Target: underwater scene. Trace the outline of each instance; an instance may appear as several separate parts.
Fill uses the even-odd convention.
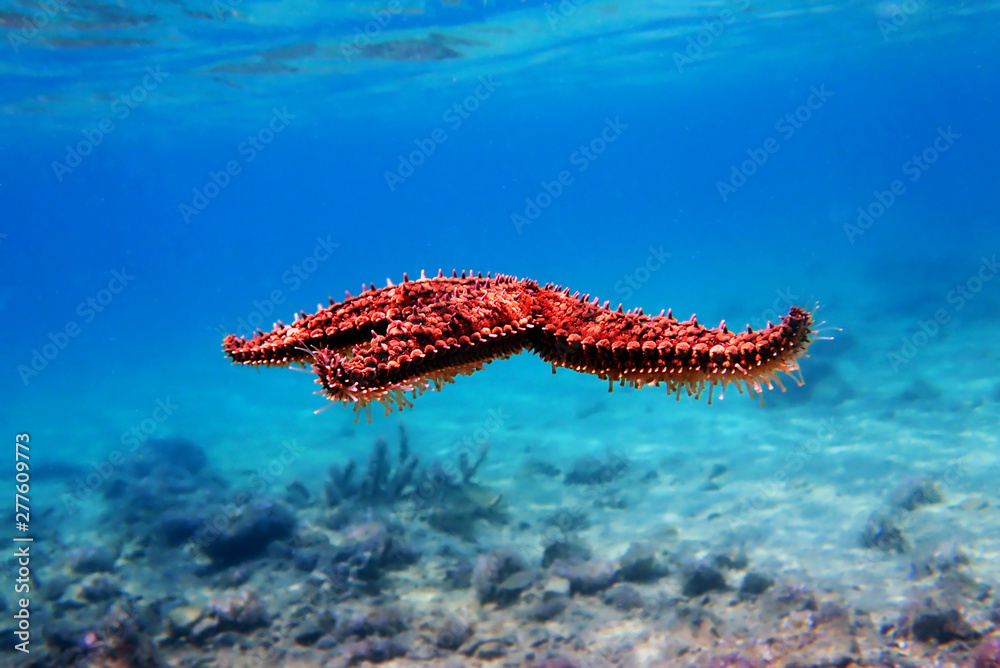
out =
[[[0,667],[393,667],[615,668],[930,667],[1000,668],[1000,118],[1000,3],[933,0],[370,0],[0,0],[0,412],[4,517],[0,555]]]

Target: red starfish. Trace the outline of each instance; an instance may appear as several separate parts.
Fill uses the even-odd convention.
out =
[[[505,276],[439,275],[412,281],[404,275],[403,283],[363,292],[309,315],[303,311],[290,326],[279,322],[271,332],[259,332],[250,340],[228,335],[222,347],[235,364],[260,365],[311,364],[326,397],[368,412],[373,401],[382,402],[387,414],[397,407],[412,406],[405,393],[417,396],[433,382],[437,389],[457,376],[472,374],[494,359],[503,359],[528,348],[555,367],[566,367],[636,387],[665,384],[669,393],[683,391],[698,398],[707,385],[710,403],[714,386],[732,384],[754,396],[774,383],[783,388],[776,372],[794,373],[814,333],[811,312],[794,306],[780,323],[758,331],[730,332],[724,324],[709,330],[694,320],[678,321],[669,313],[654,317],[635,312],[616,311],[554,285],[540,286],[532,280]]]

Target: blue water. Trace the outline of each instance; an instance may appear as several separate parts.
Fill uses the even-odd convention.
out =
[[[243,2],[226,9],[155,3],[44,6],[22,0],[0,3],[0,200],[4,214],[0,223],[0,417],[6,442],[28,431],[38,472],[34,526],[50,535],[51,561],[78,542],[64,496],[112,451],[152,438],[182,437],[199,443],[224,479],[269,462],[288,438],[308,443],[311,449],[269,493],[279,496],[294,478],[318,493],[326,466],[354,455],[362,462],[375,436],[394,436],[399,415],[361,420],[339,405],[325,412],[308,374],[232,367],[219,350],[224,335],[270,324],[370,283],[456,268],[549,280],[633,308],[758,327],[799,303],[828,323],[802,367],[806,383],[760,408],[751,402],[695,403],[626,388],[607,396],[604,383],[521,356],[421,398],[401,416],[425,452],[454,443],[498,406],[510,416],[491,440],[491,477],[512,476],[526,448],[540,448],[561,467],[627,438],[670,452],[677,470],[695,471],[719,459],[738,472],[752,441],[776,460],[827,417],[842,425],[833,439],[856,459],[809,461],[810,483],[836,491],[821,507],[828,524],[853,537],[857,527],[834,510],[837,496],[872,499],[915,472],[939,476],[948,458],[972,457],[967,476],[944,492],[949,501],[996,496],[995,420],[1000,402],[995,334],[1000,295],[996,274],[1000,72],[996,3],[618,2],[351,3]],[[984,539],[997,529],[995,509],[962,539],[982,581],[996,583]],[[92,540],[121,530],[96,494],[82,502]],[[641,527],[653,511],[635,510],[623,521]],[[750,543],[766,550],[767,530]]]

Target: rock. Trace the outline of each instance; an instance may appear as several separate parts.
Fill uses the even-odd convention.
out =
[[[621,578],[628,582],[652,582],[665,573],[657,568],[655,550],[652,544],[643,542],[633,542],[629,546],[625,554],[620,561]]]
[[[469,482],[463,482],[454,486],[446,484],[438,493],[435,503],[429,510],[425,517],[429,525],[438,531],[460,537],[470,542],[475,542],[475,529],[478,519],[497,525],[507,524],[509,519],[502,492]]]
[[[310,572],[316,568],[319,560],[319,552],[315,550],[301,549],[293,550],[293,562],[297,570],[305,572]]]
[[[296,629],[293,635],[294,640],[298,645],[309,646],[313,645],[326,633],[315,621],[307,621]]]
[[[640,482],[646,484],[656,483],[659,479],[659,473],[655,470],[651,470],[646,473],[640,478]]]
[[[435,644],[437,647],[451,651],[455,651],[469,639],[473,635],[473,630],[468,622],[459,620],[454,618],[450,618],[438,625],[435,634]]]
[[[171,546],[177,546],[190,539],[197,531],[203,520],[200,516],[180,511],[172,510],[162,514],[157,521],[153,532],[154,536]]]
[[[932,606],[922,611],[913,618],[911,630],[915,638],[924,642],[932,642],[939,645],[958,640],[972,640],[978,638],[979,634],[972,628],[961,614],[956,609],[943,609]]]
[[[956,542],[948,541],[937,545],[934,549],[915,560],[911,566],[911,578],[920,579],[934,575],[949,573],[969,564],[969,558]]]
[[[476,655],[478,658],[486,660],[494,660],[502,657],[506,655],[506,651],[501,641],[497,640],[489,640],[480,644],[477,650]]]
[[[254,593],[247,590],[241,591],[212,599],[205,607],[203,617],[191,628],[190,636],[197,641],[203,641],[212,636],[228,631],[246,632],[270,624],[270,616],[263,604]]]
[[[731,652],[721,656],[715,656],[708,665],[708,668],[757,668],[759,663],[736,652]]]
[[[470,561],[464,559],[452,565],[447,568],[445,574],[445,583],[451,589],[465,589],[471,586],[474,567]]]
[[[602,600],[605,604],[613,607],[621,611],[626,611],[643,607],[643,599],[639,592],[629,585],[623,584],[616,584],[609,589],[604,595]]]
[[[92,602],[99,602],[111,600],[117,596],[122,590],[114,579],[105,574],[93,574],[84,578],[80,585],[80,594],[85,601]]]
[[[530,664],[529,668],[579,668],[579,665],[569,659],[562,656],[556,656],[547,658],[541,661]]]
[[[239,514],[224,531],[201,533],[197,539],[202,546],[202,551],[218,565],[229,566],[259,556],[265,552],[270,543],[290,537],[295,526],[295,518],[291,510],[283,504],[271,500],[251,501]]]
[[[548,621],[557,617],[562,614],[568,605],[566,597],[560,596],[536,602],[527,609],[526,613],[526,617],[532,621],[541,622]]]
[[[714,566],[721,569],[736,570],[741,570],[746,568],[750,562],[744,553],[737,551],[730,551],[716,554],[711,557],[711,561]]]
[[[535,573],[527,569],[518,571],[507,578],[497,586],[497,593],[499,598],[508,599],[515,599],[525,590],[531,587],[535,579]]]
[[[726,580],[722,573],[709,563],[702,562],[689,569],[685,576],[682,592],[686,597],[695,597],[704,595],[712,591],[719,591],[727,589]]]
[[[69,554],[69,564],[71,569],[78,574],[87,574],[103,572],[110,572],[114,570],[116,558],[108,549],[100,545],[73,548]]]
[[[994,637],[986,639],[973,653],[973,668],[1000,668],[1000,638]]]
[[[893,552],[900,553],[905,552],[908,548],[908,543],[904,537],[901,518],[895,513],[876,510],[868,519],[862,532],[861,543],[863,547],[885,553]]]
[[[156,464],[144,479],[142,484],[148,489],[155,492],[161,497],[166,494],[173,498],[193,493],[199,489],[199,480],[191,471],[172,462]]]
[[[898,400],[905,402],[936,402],[942,397],[940,389],[923,379],[918,379],[911,383],[908,388],[898,395]]]
[[[564,484],[571,485],[606,485],[622,474],[629,465],[629,459],[622,453],[614,453],[605,458],[591,456],[578,458],[574,461],[564,477]]]
[[[925,476],[918,476],[904,481],[889,493],[889,503],[893,506],[908,511],[913,511],[922,506],[940,503],[943,499],[941,488],[937,482]]]
[[[363,640],[346,644],[341,648],[340,653],[345,665],[350,666],[358,665],[364,662],[377,663],[383,663],[406,655],[406,649],[402,644],[391,639],[381,638],[367,638]]]
[[[533,627],[528,630],[528,639],[527,644],[532,648],[537,648],[543,645],[547,645],[551,639],[551,635],[545,627],[540,626],[538,627]]]
[[[712,467],[707,476],[707,481],[712,481],[719,477],[728,472],[728,468],[723,464],[719,463],[715,463]]]
[[[547,600],[552,598],[561,596],[568,597],[571,592],[571,584],[569,580],[562,577],[552,577],[547,582],[543,591],[543,598]]]
[[[322,523],[326,528],[336,531],[340,531],[351,524],[354,518],[355,513],[343,506],[339,506],[329,513],[324,516]]]
[[[561,472],[558,468],[549,462],[532,457],[525,462],[521,468],[521,473],[530,476],[541,476],[553,478],[559,476]]]
[[[516,600],[520,593],[519,589],[502,589],[501,584],[509,578],[519,573],[529,571],[529,567],[525,559],[515,550],[511,548],[498,548],[487,553],[479,555],[472,576],[472,583],[475,588],[478,600],[482,604],[494,602],[501,606],[509,604]]]
[[[154,438],[148,440],[146,446],[152,455],[151,462],[164,462],[183,469],[192,474],[197,474],[206,466],[208,459],[203,448],[192,441],[181,438]]]
[[[405,567],[416,561],[418,554],[402,537],[385,525],[374,522],[350,526],[344,533],[345,542],[337,549],[332,558],[334,564],[345,564],[348,568],[351,576],[362,582],[374,582],[380,579],[385,571]]]
[[[350,637],[359,638],[366,638],[370,636],[375,636],[387,638],[394,636],[404,631],[406,627],[403,616],[397,609],[390,607],[379,607],[356,613],[348,617],[343,617],[337,620],[336,631],[337,638],[346,639]]]
[[[55,572],[40,581],[37,586],[41,598],[50,601],[55,601],[61,598],[64,592],[77,578],[68,572]]]
[[[778,618],[783,618],[792,613],[807,610],[815,612],[818,608],[816,597],[807,587],[801,585],[797,586],[785,584],[778,584],[777,586],[773,586],[764,594],[760,596],[760,604],[762,615]]]
[[[564,536],[547,543],[543,551],[542,566],[546,568],[552,565],[555,561],[560,560],[569,562],[586,561],[590,560],[593,552],[581,541],[573,536]]]
[[[167,614],[167,619],[170,625],[173,637],[186,635],[204,615],[204,609],[188,605],[181,605],[170,609]]]
[[[739,589],[738,593],[740,600],[750,600],[762,594],[774,584],[773,579],[757,572],[751,571],[744,576]]]
[[[617,565],[607,561],[587,562],[583,564],[572,564],[558,560],[553,565],[552,569],[555,574],[569,580],[572,594],[593,595],[608,588],[617,582],[620,576],[620,571]]]
[[[836,620],[846,620],[848,617],[848,611],[843,606],[836,602],[832,601],[826,601],[820,605],[818,609],[813,616],[813,623],[817,626],[830,623]]]

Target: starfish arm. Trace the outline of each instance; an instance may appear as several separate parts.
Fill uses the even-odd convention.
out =
[[[504,359],[528,347],[549,363],[638,387],[666,383],[668,390],[698,395],[705,386],[745,385],[751,395],[774,383],[781,385],[777,372],[794,373],[814,334],[811,313],[794,306],[780,323],[757,331],[731,332],[723,325],[709,330],[692,319],[680,322],[670,314],[653,317],[637,312],[614,311],[564,289],[507,276],[461,276],[426,278],[369,290],[310,315],[303,313],[290,325],[279,324],[270,332],[259,332],[253,338],[225,337],[224,350],[234,363],[249,365],[311,364],[324,395],[331,400],[370,410],[372,402],[382,402],[388,410],[410,405],[405,393],[421,393],[433,383],[438,388],[459,376],[473,373],[494,359]]]

